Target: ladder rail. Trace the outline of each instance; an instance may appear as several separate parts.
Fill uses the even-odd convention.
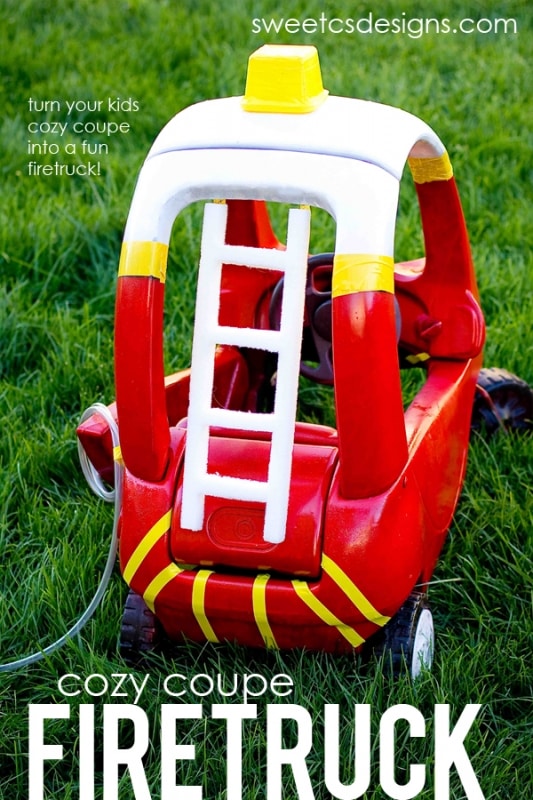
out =
[[[285,271],[280,323],[280,338],[290,346],[280,347],[278,354],[276,386],[274,402],[274,413],[279,421],[272,431],[271,449],[268,473],[269,497],[266,503],[264,533],[265,541],[280,543],[285,538],[292,465],[292,455],[296,414],[302,332],[310,225],[310,209],[290,209],[287,236],[288,269]]]

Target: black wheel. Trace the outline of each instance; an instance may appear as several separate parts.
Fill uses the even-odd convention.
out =
[[[503,369],[495,368],[484,368],[479,373],[473,407],[471,426],[472,432],[483,432],[489,437],[499,430],[524,432],[533,430],[533,391],[527,383],[515,375]]]
[[[135,663],[146,654],[154,650],[162,641],[162,629],[156,617],[146,604],[141,596],[130,590],[125,604],[121,626],[119,647],[121,656],[129,663]]]
[[[434,630],[432,614],[425,594],[418,592],[413,592],[397,613],[384,628],[371,639],[368,644],[368,650],[379,658],[383,656],[383,666],[388,673],[396,676],[400,675],[405,665],[412,679],[416,679],[420,674],[423,668],[430,668],[433,660],[434,646]]]

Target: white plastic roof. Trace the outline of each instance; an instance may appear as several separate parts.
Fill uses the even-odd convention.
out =
[[[148,159],[165,152],[217,148],[294,151],[339,156],[369,162],[382,168],[400,180],[408,156],[425,157],[438,157],[444,152],[444,146],[429,126],[413,115],[400,109],[374,102],[335,96],[329,96],[316,111],[304,114],[268,113],[247,112],[242,109],[240,97],[209,100],[189,107],[177,114],[163,129],[155,141],[148,155]]]

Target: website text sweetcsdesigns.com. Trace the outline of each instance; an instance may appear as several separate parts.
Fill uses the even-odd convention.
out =
[[[357,17],[341,17],[323,12],[318,16],[294,17],[273,16],[252,18],[251,29],[253,34],[321,34],[376,35],[403,35],[415,40],[431,34],[444,35],[518,35],[518,23],[515,18],[485,17],[467,17],[455,20],[445,17],[440,18],[430,17],[413,17],[404,12],[394,18],[381,16],[373,12]]]
[[[293,699],[295,686],[290,674],[186,674],[175,672],[162,678],[151,674],[125,673],[80,675],[62,674],[57,683],[58,696],[49,703],[29,704],[28,737],[28,800],[45,800],[50,769],[59,763],[70,762],[79,779],[79,795],[75,800],[96,800],[96,785],[102,785],[105,800],[119,800],[126,782],[134,800],[179,800],[212,800],[214,793],[200,784],[205,777],[206,785],[226,775],[226,800],[241,800],[246,787],[242,760],[249,747],[260,760],[267,800],[280,800],[288,796],[300,800],[315,800],[316,761],[324,765],[318,781],[334,799],[353,800],[364,796],[379,775],[379,784],[386,797],[401,800],[418,797],[429,780],[434,787],[434,800],[451,800],[451,774],[457,775],[467,800],[486,800],[468,755],[469,733],[482,707],[472,703],[457,711],[448,704],[436,704],[427,719],[413,704],[393,704],[380,715],[368,704],[354,704],[349,708],[326,702],[316,716]],[[415,758],[406,766],[405,755],[398,755],[398,726],[402,734],[400,740],[433,737],[434,755],[431,765]],[[342,776],[341,762],[347,756],[340,732],[352,727],[352,777]],[[150,786],[145,769],[148,751],[161,759],[155,786]],[[225,741],[218,754],[206,753],[205,738],[209,728],[220,729],[214,741]],[[141,702],[156,693],[161,701],[155,721],[150,719]],[[287,795],[284,789],[288,779],[296,789]],[[404,767],[406,777],[398,777],[398,767]],[[185,775],[196,774],[191,785]],[[373,747],[373,736],[378,737],[378,747]],[[193,761],[193,773],[185,767]]]

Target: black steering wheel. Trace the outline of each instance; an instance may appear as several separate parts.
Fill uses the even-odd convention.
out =
[[[331,312],[332,298],[331,285],[334,253],[323,253],[309,256],[306,280],[304,326],[300,374],[322,384],[333,384],[332,341],[332,316]],[[271,328],[278,331],[280,326],[283,288],[283,278],[281,278],[274,288],[270,303],[269,316]]]

